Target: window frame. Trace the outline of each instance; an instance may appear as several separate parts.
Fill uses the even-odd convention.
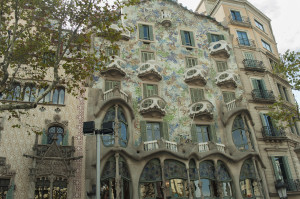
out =
[[[249,36],[248,37],[248,32],[245,30],[236,30],[237,37],[240,45],[247,46],[251,46],[251,42]],[[239,33],[243,34],[244,32],[246,36],[246,38],[242,38],[244,37],[243,35],[240,39],[239,34]],[[241,42],[242,41],[244,42]],[[246,41],[248,42],[245,42]]]
[[[264,40],[262,38],[261,40],[263,48],[269,51],[269,52],[273,52],[272,49],[271,45]]]
[[[162,122],[154,121],[146,121],[146,140],[149,141],[160,140],[158,139],[164,138],[163,137]],[[152,125],[151,126],[151,130],[152,138],[151,140],[148,140],[148,124]],[[155,126],[153,125],[158,125],[159,129],[159,135],[160,135],[159,137],[161,138],[157,139],[155,139],[156,137]]]
[[[227,61],[219,60],[214,61],[216,62],[217,71],[219,72],[223,72],[227,70],[228,70],[228,65]],[[220,67],[224,67],[222,68],[226,70],[220,70],[219,71]],[[218,65],[220,64],[223,66]]]
[[[61,143],[57,141],[59,141],[59,139],[57,139],[56,143],[58,146],[62,146],[64,144],[64,140],[66,135],[66,131],[65,130],[62,126],[58,125],[51,125],[53,126],[49,126],[49,128],[47,130],[47,144],[52,144],[53,142],[53,138],[55,135],[58,136],[56,135],[61,134],[62,140],[61,138]],[[55,132],[53,133],[50,132],[51,127],[52,128],[55,128]],[[62,129],[62,133],[58,133],[58,129]],[[52,137],[48,137],[52,134],[53,134]],[[49,142],[50,141],[52,142]]]
[[[259,20],[254,19],[255,24],[257,28],[264,32],[265,32],[265,30],[263,24],[258,21]]]
[[[199,102],[206,99],[205,97],[205,93],[203,88],[199,88],[191,87],[189,89],[191,102],[192,104],[198,102]],[[195,93],[193,92],[198,91],[200,91],[196,93],[196,99],[195,97]]]
[[[38,103],[52,103],[52,91],[51,91],[41,99],[40,100]],[[37,89],[38,91],[38,93],[37,97],[38,97],[43,94],[43,92],[45,92],[45,91],[48,87],[45,87]],[[45,101],[46,98],[49,98],[49,101]],[[42,93],[41,92],[42,89],[44,89],[44,90]]]
[[[190,56],[186,56],[185,59],[185,67],[187,68],[191,68],[195,66],[199,65],[198,58]],[[189,66],[189,60],[194,60],[191,62],[195,62],[195,65],[193,66]]]
[[[60,105],[64,105],[65,103],[65,88],[63,86],[59,86],[57,87],[52,91],[52,95],[51,100],[52,104]],[[54,98],[56,90],[58,91],[57,98],[57,103],[54,103]],[[61,97],[61,93],[63,93],[63,99],[62,103],[60,102],[62,95]]]
[[[146,63],[151,60],[155,61],[156,60],[156,56],[154,51],[142,50],[140,52],[140,59],[141,63]],[[147,55],[148,57],[148,54],[152,54],[153,55],[153,59],[149,59],[145,61],[143,59],[143,53],[147,53]]]
[[[34,102],[37,96],[37,92],[38,90],[34,84],[25,84],[24,88],[23,89],[23,96],[22,98],[24,102]],[[29,93],[25,93],[27,92],[26,89],[29,88],[29,90],[30,88]],[[26,95],[28,98],[28,100],[25,100]]]
[[[118,86],[120,90],[121,88],[121,80],[107,79],[105,79],[104,84],[104,91],[106,92],[110,90],[114,89],[114,87]],[[106,89],[111,86],[109,85],[110,83],[113,87],[109,89]]]
[[[159,88],[158,84],[153,83],[149,83],[145,82],[144,84],[143,82],[143,92],[142,92],[144,100],[146,98],[148,98],[154,96],[159,96]],[[148,95],[148,91],[147,87],[148,85],[152,85],[153,86],[153,90],[154,94],[150,95]]]
[[[181,28],[180,33],[181,45],[186,48],[196,48],[196,44],[195,35],[193,31],[192,30],[182,29]],[[188,33],[189,41],[187,42],[189,42],[187,45],[186,41],[187,43],[186,38],[186,33]]]
[[[137,28],[138,30],[138,40],[145,42],[143,43],[155,42],[154,37],[155,39],[154,31],[155,33],[154,28],[154,24],[146,23],[142,22],[138,22]],[[148,38],[141,38],[142,34],[141,36],[142,33],[140,28],[144,26],[148,26]]]
[[[243,22],[242,16],[240,11],[236,10],[230,10],[230,13],[232,20],[240,22]],[[240,20],[238,20],[236,14],[235,13],[239,13]],[[234,17],[233,15],[234,14]]]
[[[114,49],[110,46],[106,46],[108,47],[105,47],[105,54],[107,57],[116,56],[120,56],[120,49]]]

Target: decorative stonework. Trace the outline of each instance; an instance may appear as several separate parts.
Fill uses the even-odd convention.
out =
[[[211,119],[213,118],[213,111],[214,107],[211,102],[210,102],[206,100],[201,100],[203,101],[196,102],[190,105],[189,108],[189,115],[191,118],[196,117],[200,117]]]
[[[116,77],[124,77],[126,74],[125,70],[122,67],[122,65],[125,65],[125,61],[123,61],[120,57],[116,56],[111,56],[109,59],[111,60],[109,64],[104,68],[103,69],[100,73],[105,76]]]
[[[200,65],[198,65],[191,68],[190,68],[185,72],[184,77],[184,81],[187,83],[189,83],[197,85],[205,85],[207,81],[206,79],[207,73],[207,71],[203,69],[202,70]]]
[[[216,42],[211,42],[209,46],[209,52],[212,56],[217,55],[223,56],[227,58],[230,57],[230,48],[228,44],[225,40],[220,40]]]
[[[218,74],[216,78],[216,83],[218,86],[233,87],[237,87],[238,83],[238,78],[236,74],[233,73],[235,72],[228,70]]]
[[[152,96],[147,98],[146,98],[141,101],[139,110],[142,115],[150,114],[152,116],[163,116],[167,113],[165,111],[166,103],[164,99],[158,96]]]
[[[130,38],[130,32],[127,27],[123,25],[124,29],[119,27],[117,24],[113,24],[109,27],[117,31],[121,32],[121,38],[124,40],[128,41]]]
[[[13,170],[11,170],[11,165],[7,164],[6,163],[6,158],[4,157],[0,157],[0,177],[11,178],[15,176],[16,172]]]
[[[160,81],[162,78],[161,74],[159,73],[157,69],[158,65],[155,60],[150,60],[145,63],[142,63],[138,69],[138,77],[144,80]]]

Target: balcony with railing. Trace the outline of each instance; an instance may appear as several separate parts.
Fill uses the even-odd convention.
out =
[[[223,116],[221,117],[224,124],[226,124],[227,123],[229,118],[234,115],[238,113],[239,112],[246,111],[247,113],[248,109],[246,103],[240,97],[237,99],[235,99],[231,101],[227,102],[222,102],[222,112]]]
[[[166,103],[164,99],[158,96],[153,96],[145,98],[141,101],[139,108],[139,110],[142,115],[157,116],[164,116],[166,113],[165,109],[166,105]]]
[[[198,150],[201,154],[201,152],[205,152],[209,151],[209,147],[208,142],[201,142],[203,143],[198,143]]]
[[[257,71],[265,71],[265,68],[263,62],[261,61],[249,59],[244,59],[243,62],[244,66],[246,70]]]
[[[118,87],[114,87],[113,89],[108,90],[103,93],[103,101],[107,101],[114,98],[119,98],[123,99],[126,103],[130,103],[131,101],[131,99],[129,95]]]
[[[153,141],[148,141],[144,142],[144,150],[147,151],[157,150],[159,148],[158,141],[156,140],[151,140]]]
[[[158,140],[146,141],[144,143],[144,151],[152,151],[160,149],[166,149],[174,152],[178,152],[178,149],[177,142],[174,142],[161,139],[162,140]]]
[[[247,27],[251,27],[251,23],[249,17],[242,16],[240,17],[232,17],[230,14],[229,19],[231,24],[241,26]]]
[[[110,60],[107,65],[102,69],[100,73],[103,75],[108,76],[115,77],[115,78],[119,77],[123,77],[126,76],[126,72],[125,71],[122,67],[124,64],[125,66],[125,61],[120,58],[121,57],[116,56],[112,56],[108,58]]]
[[[287,187],[287,191],[290,192],[288,191],[299,192],[300,190],[300,180],[298,179],[285,179],[284,181]]]
[[[162,77],[160,73],[159,74],[158,69],[157,71],[158,65],[155,60],[149,60],[145,63],[142,63],[138,69],[138,77],[142,79],[142,80],[159,81],[163,78]]]
[[[255,44],[254,40],[253,40],[246,38],[237,38],[238,45],[241,47],[254,48],[256,48],[256,44]]]
[[[271,140],[277,140],[286,139],[286,134],[284,130],[282,129],[277,128],[270,126],[263,126],[262,129],[262,134],[264,138],[264,139]]]
[[[267,90],[254,89],[253,91],[252,89],[252,96],[255,102],[256,101],[267,102],[271,103],[275,102],[275,97],[273,93],[273,91]]]
[[[188,69],[185,73],[184,76],[184,81],[187,83],[189,83],[197,85],[205,85],[207,81],[206,79],[207,73],[207,71],[201,68],[203,67],[199,65],[197,65],[193,67]]]
[[[220,41],[212,42],[210,43],[209,47],[209,51],[210,55],[215,56],[213,55],[224,56],[225,58],[229,58],[230,56],[230,48],[227,42],[228,41],[222,40],[218,40]]]
[[[218,86],[233,87],[237,87],[238,76],[232,71],[228,70],[225,71],[220,73],[216,76],[216,83]]]

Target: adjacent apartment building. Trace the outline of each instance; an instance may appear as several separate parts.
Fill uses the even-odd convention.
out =
[[[295,122],[291,128],[280,129],[275,121],[267,115],[269,105],[281,96],[285,99],[287,106],[295,103],[290,86],[286,80],[273,72],[272,64],[277,62],[279,58],[269,19],[247,1],[222,1],[204,0],[200,2],[196,12],[186,9],[175,0],[143,0],[136,5],[124,8],[121,12],[128,14],[127,18],[122,18],[118,23],[133,29],[133,32],[122,32],[122,39],[118,42],[119,50],[111,49],[110,44],[104,37],[94,37],[91,49],[97,51],[104,47],[110,60],[101,72],[93,75],[93,81],[87,83],[87,92],[82,96],[76,97],[66,94],[63,85],[54,90],[40,102],[35,110],[29,110],[33,116],[21,121],[36,124],[44,130],[42,135],[28,134],[25,124],[18,129],[10,127],[19,121],[10,120],[3,114],[0,119],[0,198],[31,199],[45,198],[54,199],[74,198],[91,199],[95,198],[96,178],[96,136],[83,136],[81,124],[85,121],[95,121],[97,130],[113,125],[114,133],[102,136],[101,145],[101,198],[109,199],[189,198],[210,199],[223,198],[234,199],[249,198],[274,199],[279,197],[274,183],[278,180],[287,182],[288,198],[300,198],[299,175],[299,155],[300,129]],[[27,104],[31,99],[30,92],[42,93],[27,81],[19,80],[11,97],[2,96],[1,101],[6,102],[23,101]],[[119,30],[116,23],[112,28]]]

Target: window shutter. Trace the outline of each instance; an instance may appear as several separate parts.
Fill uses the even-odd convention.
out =
[[[191,137],[193,142],[198,142],[197,137],[197,132],[196,131],[197,129],[195,124],[192,124],[191,129]]]
[[[144,39],[143,25],[141,24],[137,25],[139,26],[139,39]]]
[[[280,177],[278,169],[279,169],[277,165],[276,164],[275,157],[271,156],[271,159],[274,170],[276,180],[281,180],[281,177]]]
[[[14,192],[15,186],[13,182],[12,182],[10,187],[8,191],[7,190],[6,199],[13,199],[14,197]]]
[[[62,146],[63,144],[63,146],[67,146],[68,144],[69,131],[67,130],[63,138]]]
[[[220,35],[220,40],[225,40],[225,36],[224,35]]]
[[[184,31],[180,30],[181,38],[182,41],[182,45],[186,45],[185,34],[184,36]]]
[[[266,87],[265,83],[263,79],[260,80],[264,90],[267,90]]]
[[[141,139],[143,142],[147,141],[146,132],[146,121],[140,121],[140,127]]]
[[[209,128],[210,136],[212,142],[217,143],[217,138],[215,124],[211,124]]]
[[[257,81],[257,79],[252,79],[252,82],[254,89],[258,90],[259,89]]]
[[[46,131],[47,130],[43,129],[42,140],[42,144],[45,145],[47,144],[47,138]]]
[[[190,36],[191,44],[193,46],[195,46],[195,40],[193,32],[189,32]]]
[[[107,91],[111,89],[110,86],[110,82],[109,81],[105,81],[105,91]]]
[[[162,122],[161,124],[161,128],[163,133],[163,137],[165,140],[169,140],[168,125],[168,123],[166,122]]]
[[[148,97],[147,93],[148,95],[147,90],[147,84],[143,84],[143,90],[144,98],[147,98]]]
[[[190,87],[191,99],[192,103],[195,103],[196,102],[195,91],[197,89],[191,88]]]
[[[260,116],[263,126],[267,126],[264,114],[262,113],[260,113]]]
[[[199,95],[199,99],[198,97],[199,101],[201,100],[204,100],[204,90],[202,89],[198,89]]]
[[[212,38],[210,33],[207,33],[208,44],[209,43],[213,42],[212,41]]]
[[[153,35],[153,28],[150,24],[149,26],[149,36],[151,41],[153,41],[154,40]]]
[[[157,85],[153,85],[154,91],[153,95],[158,95],[158,86]]]
[[[284,156],[282,157],[283,159],[284,166],[287,176],[287,178],[291,180],[292,179],[293,179],[292,175],[288,161],[288,156]]]

